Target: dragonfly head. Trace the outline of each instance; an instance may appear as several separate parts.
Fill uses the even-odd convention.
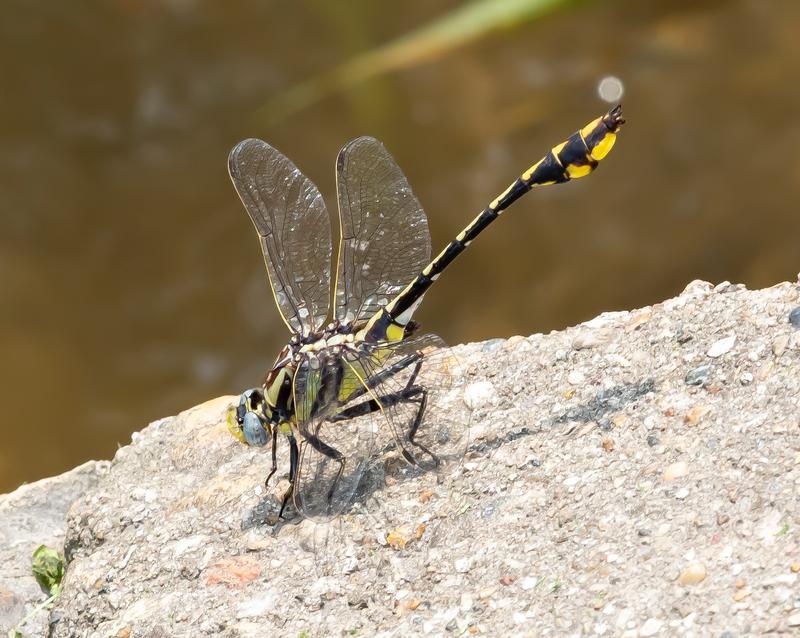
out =
[[[271,410],[261,389],[250,389],[241,394],[238,405],[229,407],[227,414],[227,424],[230,432],[241,442],[250,446],[262,447],[268,443],[272,435]]]

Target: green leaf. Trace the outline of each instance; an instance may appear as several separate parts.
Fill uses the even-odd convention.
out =
[[[51,596],[56,596],[60,593],[61,589],[64,572],[64,561],[63,557],[59,552],[44,545],[40,545],[32,554],[32,569],[34,577],[42,589]]]

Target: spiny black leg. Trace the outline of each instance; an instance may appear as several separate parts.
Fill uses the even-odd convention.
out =
[[[347,408],[334,415],[330,420],[333,423],[367,415],[385,408],[391,407],[402,401],[409,401],[423,390],[418,386],[411,388],[380,396]]]
[[[425,446],[417,441],[415,437],[423,419],[427,404],[427,391],[420,386],[411,386],[397,392],[378,397],[343,410],[332,418],[331,423],[368,415],[379,410],[391,407],[403,401],[419,403],[419,407],[413,421],[405,437],[410,443],[430,456],[437,467],[440,463],[438,457]],[[418,463],[405,447],[401,445],[403,457],[411,464],[418,465]]]
[[[339,463],[339,468],[335,479],[332,483],[327,496],[327,504],[329,513],[332,504],[332,500],[335,489],[344,472],[346,459],[343,454],[335,448],[325,443],[315,435],[309,434],[306,440],[313,448],[330,459]]]
[[[418,386],[416,387],[420,390],[419,394],[421,395],[419,399],[415,398],[410,400],[419,402],[419,408],[414,420],[411,425],[406,436],[409,442],[429,455],[437,468],[440,463],[439,458],[425,446],[414,439],[423,419],[427,404],[427,391]],[[416,460],[412,459],[404,447],[403,452],[405,458],[414,464],[418,464]]]
[[[272,462],[271,470],[266,478],[264,484],[267,488],[271,478],[277,470],[277,436],[278,432],[277,428],[273,426],[272,431],[272,448],[271,452]]]
[[[372,389],[390,377],[401,371],[413,363],[416,364],[403,391],[387,394],[361,403],[341,411],[330,419],[331,422],[347,420],[360,416],[364,416],[385,407],[389,407],[396,404],[401,400],[407,400],[416,394],[422,391],[421,387],[413,385],[419,373],[422,363],[422,354],[418,352],[405,357],[390,367],[369,378],[365,386],[348,397],[347,401],[352,401],[365,393],[368,389]]]
[[[279,518],[283,518],[284,511],[289,499],[293,497],[294,491],[295,479],[297,474],[299,457],[299,451],[295,437],[292,435],[288,436],[290,447],[290,467],[289,476],[290,486],[283,498],[279,514]]]
[[[414,384],[422,366],[422,354],[419,358],[406,385],[406,390],[409,394],[407,399],[419,402],[419,408],[414,420],[411,425],[406,436],[409,442],[429,455],[437,468],[440,463],[438,457],[425,446],[414,439],[423,419],[427,404],[427,390]],[[403,454],[406,459],[413,464],[418,464],[404,447]],[[417,394],[422,397],[418,399],[412,397]]]
[[[406,390],[410,389],[414,384],[419,373],[421,369],[422,363],[422,355],[419,353],[417,353],[418,358],[416,364],[406,385]]]
[[[289,479],[291,484],[294,484],[298,469],[299,459],[299,449],[295,438],[293,435],[289,435],[290,451],[290,466]]]

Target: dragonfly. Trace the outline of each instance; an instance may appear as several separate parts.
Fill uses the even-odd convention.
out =
[[[428,219],[402,171],[382,143],[372,137],[358,137],[341,148],[336,161],[339,236],[336,269],[332,276],[331,219],[319,190],[286,156],[260,139],[246,139],[232,148],[228,164],[231,180],[257,232],[276,306],[291,335],[260,386],[245,391],[227,413],[228,428],[239,441],[251,447],[271,446],[272,466],[265,485],[276,472],[279,435],[289,442],[289,487],[283,497],[278,517],[282,518],[290,500],[301,515],[314,519],[334,517],[349,506],[385,429],[405,462],[427,471],[464,455],[468,440],[469,425],[439,405],[461,372],[439,337],[423,334],[413,316],[431,285],[466,247],[513,203],[534,188],[566,182],[590,174],[611,150],[623,122],[618,105],[551,149],[487,206],[432,260]]]

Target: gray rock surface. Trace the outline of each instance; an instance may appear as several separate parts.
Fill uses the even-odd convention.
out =
[[[41,602],[47,598],[34,578],[31,569],[32,552],[41,544],[58,549],[64,546],[67,510],[75,499],[97,483],[108,470],[109,463],[91,461],[59,476],[42,480],[22,486],[10,494],[0,495],[0,635],[4,636]],[[47,632],[49,613],[41,609],[19,629],[26,636],[44,636]]]
[[[562,332],[461,346],[453,350],[466,368],[467,391],[447,409],[470,415],[472,443],[463,463],[422,475],[398,463],[391,452],[378,459],[352,509],[330,522],[274,521],[275,506],[287,484],[285,479],[263,489],[271,454],[242,447],[227,433],[223,413],[235,398],[225,396],[149,426],[117,453],[107,476],[85,491],[70,510],[65,546],[70,562],[63,594],[52,613],[53,636],[489,636],[736,636],[800,631],[800,331],[788,319],[800,302],[800,285],[787,283],[755,292],[730,284],[691,283],[680,296],[647,309],[607,314]]]

